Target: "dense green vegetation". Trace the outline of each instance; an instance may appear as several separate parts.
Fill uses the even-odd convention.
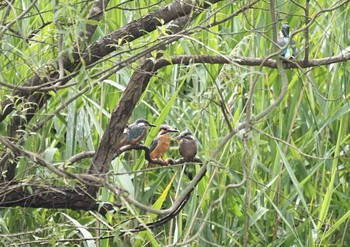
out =
[[[146,23],[148,15],[176,1],[130,1],[110,0],[99,20],[87,18],[95,1],[15,0],[0,2],[0,137],[0,169],[2,173],[0,192],[0,245],[13,246],[134,246],[350,246],[349,223],[350,209],[349,154],[349,82],[350,36],[349,1],[289,1],[210,1],[210,7],[198,0],[198,8],[189,15],[189,20],[179,32],[173,30],[176,23],[172,21],[148,31],[146,25],[142,27],[140,37],[123,36],[104,49],[114,49],[93,63],[79,54],[83,52],[90,58],[101,54],[91,48],[113,32],[117,32],[137,20]],[[98,151],[112,116],[133,77],[147,60],[165,59],[173,62],[159,68],[151,77],[150,82],[125,121],[130,123],[139,118],[145,118],[158,126],[167,123],[181,130],[189,129],[198,139],[198,157],[204,164],[192,163],[148,169],[143,150],[128,150],[113,160],[95,197],[100,206],[114,204],[106,214],[100,214],[97,209],[54,208],[47,200],[38,208],[6,201],[6,195],[19,187],[32,194],[38,193],[37,185],[48,193],[59,188],[83,187],[84,177],[78,176],[89,171],[94,160],[91,155],[74,163],[68,162],[72,157],[85,151]],[[168,209],[204,165],[208,168],[206,174],[196,186],[185,206],[176,217],[158,227],[135,233],[129,232],[121,236],[121,232],[162,218],[136,206],[128,198],[155,209]],[[297,45],[297,59],[289,61],[277,56],[282,49],[273,44],[283,23],[288,23]],[[174,140],[166,158],[180,159],[177,144]],[[153,128],[143,142],[148,146],[157,134],[158,128]],[[189,65],[175,60],[182,55],[192,56]],[[108,185],[114,185],[128,192],[118,196]],[[42,80],[33,90],[30,80],[36,76]],[[12,111],[6,113],[7,99],[14,103]],[[15,165],[15,175],[9,179],[8,168]],[[76,60],[80,63],[69,68],[65,65]],[[90,27],[97,28],[91,34],[86,29]],[[210,56],[217,59],[212,63]]]

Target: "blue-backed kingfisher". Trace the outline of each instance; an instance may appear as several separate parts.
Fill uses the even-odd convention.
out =
[[[179,145],[179,150],[180,154],[185,160],[186,161],[191,161],[196,156],[197,152],[197,145],[195,137],[194,137],[190,131],[186,130],[187,131],[184,131],[174,138],[177,140],[180,140]]]
[[[281,54],[281,56],[282,56],[288,59],[295,59],[296,55],[296,43],[294,39],[290,39],[292,40],[289,42],[290,38],[289,36],[290,30],[290,28],[288,24],[284,24],[282,25],[281,34],[279,38],[278,36],[277,43],[281,48],[285,46],[289,43],[289,45],[290,46],[283,50]],[[291,46],[292,50],[292,54],[290,53],[290,49]]]
[[[145,119],[142,118],[138,119],[133,123],[125,128],[124,131],[122,138],[122,144],[125,145],[130,145],[135,144],[141,141],[144,136],[146,135],[148,127],[155,127],[156,125],[150,123]]]
[[[174,132],[179,132],[177,129],[165,124],[164,124],[160,126],[159,132],[157,136],[152,142],[149,148],[150,154],[150,158],[154,159],[164,158],[163,157],[170,147],[170,142],[171,138],[169,133]],[[154,167],[154,164],[150,163],[147,167]],[[165,159],[163,161],[166,163]]]

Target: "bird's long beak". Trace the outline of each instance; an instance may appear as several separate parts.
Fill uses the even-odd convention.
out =
[[[149,123],[149,126],[152,127],[156,127],[156,125]]]
[[[175,137],[174,138],[174,139],[179,140],[183,137],[182,136],[181,134]]]
[[[168,131],[166,132],[180,132],[178,129],[174,128],[170,128],[166,130]]]

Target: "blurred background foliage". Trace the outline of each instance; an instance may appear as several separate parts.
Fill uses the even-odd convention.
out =
[[[128,243],[134,246],[163,246],[177,243],[192,246],[350,246],[349,226],[350,202],[348,157],[349,143],[349,87],[349,62],[341,62],[333,65],[286,70],[288,81],[288,93],[281,103],[263,119],[254,123],[250,132],[240,131],[224,145],[215,158],[212,153],[230,132],[229,123],[233,129],[246,120],[247,97],[253,92],[253,117],[273,103],[281,92],[282,82],[277,69],[242,66],[237,64],[217,65],[205,64],[173,65],[162,68],[153,78],[134,111],[130,123],[141,116],[158,125],[165,122],[181,130],[189,129],[198,139],[199,151],[197,157],[208,163],[208,172],[195,190],[186,206],[173,221],[150,232],[131,234],[120,243],[119,231],[137,226],[136,217],[145,222],[155,220],[154,215],[146,214],[130,205],[123,204],[122,208],[102,216],[98,213],[58,209],[4,208],[0,210],[0,242],[7,246],[38,246],[42,244],[61,246],[122,246]],[[151,12],[174,2],[169,0],[156,2],[147,0],[133,1],[111,0],[100,23],[87,22],[86,18],[93,1],[39,0],[22,19],[17,18],[33,1],[11,1],[12,7],[0,31],[0,80],[16,87],[21,85],[34,74],[44,76],[46,71],[58,69],[55,61],[60,57],[70,55],[77,40],[87,24],[98,25],[91,42],[96,41]],[[60,112],[36,133],[26,132],[23,147],[27,150],[41,155],[46,161],[58,166],[74,154],[96,148],[113,111],[140,60],[119,70],[101,83],[95,85]],[[207,25],[227,18],[250,1],[225,1],[213,5],[187,24],[184,37],[170,44],[163,53],[165,58],[180,55],[214,55],[248,57],[267,57],[273,52],[270,2],[260,1],[253,8],[212,27]],[[142,203],[159,208],[167,208],[199,169],[199,165],[190,164],[185,167],[158,167],[149,171],[141,150],[124,153],[113,161],[108,174],[108,181],[117,184]],[[309,16],[316,19],[309,27],[309,60],[349,53],[349,6],[346,1],[320,1],[309,1]],[[112,70],[118,64],[163,40],[171,23],[125,45],[118,45],[115,52],[93,66],[82,66],[65,89],[49,91],[51,98],[28,124],[27,129],[58,108],[66,101]],[[16,179],[26,182],[39,182],[47,186],[53,184],[71,186],[76,181],[64,179],[22,157],[16,172]],[[288,22],[292,32],[305,28],[305,4],[287,0],[276,0],[277,27]],[[302,30],[294,35],[297,45],[297,60],[305,59],[305,35]],[[65,168],[71,173],[85,173],[90,165],[90,160],[86,159]],[[104,203],[119,201],[107,189],[101,188],[97,199]],[[242,181],[242,160],[247,171],[247,182],[239,188],[228,189],[228,185]],[[1,101],[11,96],[13,88],[0,86]],[[180,158],[175,141],[166,157]],[[0,124],[0,134],[5,137],[9,118]],[[154,128],[144,142],[148,145],[158,132]],[[7,1],[0,3],[0,16],[5,16]],[[12,115],[21,115],[25,106],[19,105]],[[250,92],[253,80],[257,80],[255,91]],[[228,117],[229,125],[224,116],[224,110]],[[13,20],[11,27],[4,29]]]

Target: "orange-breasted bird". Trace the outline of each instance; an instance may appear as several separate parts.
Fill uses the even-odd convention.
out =
[[[155,127],[156,125],[150,123],[145,119],[141,118],[139,119],[138,119],[132,124],[126,127],[123,134],[122,141],[123,145],[130,145],[135,144],[141,141],[144,136],[146,135],[148,127]]]
[[[187,161],[191,161],[196,156],[197,152],[197,145],[195,137],[194,137],[190,131],[186,130],[187,131],[184,131],[179,135],[175,137],[175,139],[180,140],[179,145],[179,151],[181,156]]]
[[[170,147],[170,142],[171,138],[169,133],[174,132],[179,132],[177,129],[165,124],[164,124],[160,126],[159,132],[157,136],[152,142],[149,148],[150,152],[150,157],[153,159],[158,159],[163,157]],[[148,167],[154,167],[155,164],[149,163]],[[165,162],[167,161],[162,160]]]

